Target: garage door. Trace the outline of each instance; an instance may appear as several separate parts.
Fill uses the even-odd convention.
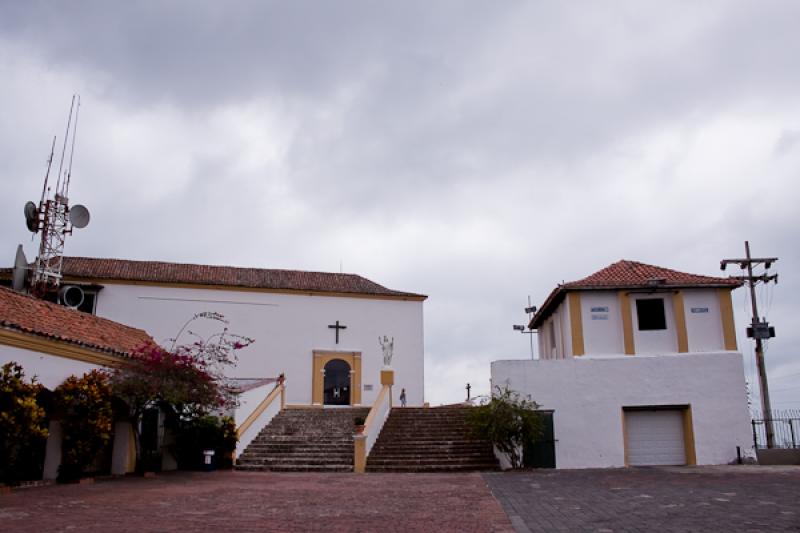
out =
[[[625,416],[627,439],[627,446],[628,464],[632,466],[667,465],[682,465],[686,464],[683,427],[683,411],[678,409],[671,410],[637,411],[626,411]]]

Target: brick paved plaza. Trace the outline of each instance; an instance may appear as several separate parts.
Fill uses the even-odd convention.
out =
[[[507,512],[518,533],[566,531],[623,532],[708,532],[800,531],[800,467],[767,467],[733,466],[729,467],[673,468],[653,468],[487,473],[484,477]]]
[[[232,472],[163,474],[155,478],[129,478],[84,485],[51,486],[19,490],[0,496],[0,530],[32,532],[61,531],[98,531],[118,533],[129,531],[326,531],[489,532],[592,531],[596,532],[681,531],[800,531],[800,468],[724,467],[519,472],[474,474],[293,474]]]
[[[0,531],[44,532],[48,531],[135,532],[249,531],[392,532],[513,532],[512,526],[498,502],[494,499],[480,474],[342,474],[217,472],[205,473],[167,473],[150,479],[131,478],[85,485],[53,486],[20,490],[0,497]]]

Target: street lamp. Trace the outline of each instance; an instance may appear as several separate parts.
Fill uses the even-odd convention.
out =
[[[524,308],[524,312],[528,314],[528,321],[524,324],[516,324],[512,326],[514,331],[518,331],[523,334],[526,334],[530,335],[530,344],[531,358],[534,359],[533,334],[537,332],[536,330],[530,329],[528,327],[537,309],[536,306],[531,305],[531,299],[528,295],[528,306]]]

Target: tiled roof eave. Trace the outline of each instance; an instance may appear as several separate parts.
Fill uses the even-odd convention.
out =
[[[6,321],[0,321],[0,329],[21,333],[35,337],[54,341],[67,343],[71,345],[101,353],[126,358],[130,356],[129,352],[120,351],[106,346],[101,346],[82,342],[78,340],[58,335],[50,335]]]
[[[390,289],[356,274],[256,268],[215,265],[205,265],[105,258],[75,257],[65,256],[62,271],[65,279],[82,280],[93,280],[110,283],[149,284],[169,286],[220,288],[229,288],[233,290],[259,290],[300,294],[339,295],[356,297],[360,296],[390,299],[425,300],[428,296],[409,292]]]
[[[566,284],[562,286],[563,290],[572,291],[597,291],[620,290],[641,290],[645,291],[650,290],[654,291],[663,290],[686,289],[721,288],[739,288],[743,283],[737,280],[731,280],[731,282],[713,282],[691,283],[671,283],[669,282],[651,285],[649,284],[617,284],[601,285],[597,284],[587,285],[580,285]]]
[[[355,297],[362,296],[377,298],[383,298],[417,300],[427,300],[428,295],[395,291],[379,292],[362,291],[343,289],[313,288],[297,288],[267,287],[243,283],[224,283],[213,281],[176,280],[152,280],[144,278],[138,278],[108,277],[69,273],[65,277],[65,281],[74,282],[78,280],[93,281],[99,284],[103,282],[125,284],[150,284],[164,286],[195,286],[199,288],[208,287],[213,287],[271,292],[276,292],[292,294],[328,294],[334,296],[342,295]]]

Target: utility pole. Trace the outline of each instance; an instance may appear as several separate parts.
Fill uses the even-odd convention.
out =
[[[756,284],[761,282],[766,284],[773,280],[777,284],[778,274],[771,275],[765,274],[753,276],[753,266],[763,264],[767,271],[773,263],[777,261],[778,257],[758,258],[751,258],[749,241],[745,241],[745,247],[746,257],[738,259],[723,259],[719,265],[723,271],[728,264],[738,264],[742,270],[746,270],[748,275],[736,276],[730,278],[741,280],[749,285],[752,310],[752,317],[751,326],[747,330],[747,336],[755,339],[755,355],[758,372],[761,395],[761,404],[765,425],[765,429],[768,449],[774,447],[774,431],[772,421],[772,415],[763,349],[763,340],[775,336],[774,328],[769,326],[767,321],[759,318],[755,288]]]

